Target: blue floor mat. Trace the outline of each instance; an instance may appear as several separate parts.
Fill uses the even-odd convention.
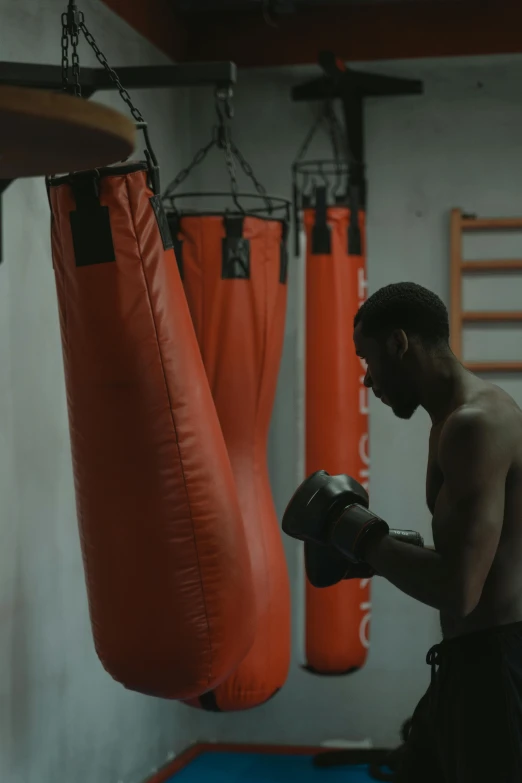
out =
[[[372,780],[369,775],[367,766],[351,766],[324,769],[313,767],[311,756],[245,753],[205,752],[194,760],[186,767],[171,778],[167,783],[248,783],[288,783],[295,780],[301,783],[368,783]]]

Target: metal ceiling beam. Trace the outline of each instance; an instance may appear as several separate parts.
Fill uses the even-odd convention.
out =
[[[117,72],[122,84],[128,89],[135,89],[192,86],[203,86],[230,87],[237,82],[237,68],[233,62],[217,62],[215,63],[184,63],[161,66],[135,66],[118,68]],[[62,90],[62,66],[42,65],[28,63],[0,62],[0,84],[38,89]],[[98,90],[115,89],[115,84],[103,68],[81,68],[81,77],[82,93],[84,97],[89,97]]]

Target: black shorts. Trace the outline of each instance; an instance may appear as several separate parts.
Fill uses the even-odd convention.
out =
[[[430,650],[427,659],[432,668],[432,680],[427,692],[420,701],[413,716],[407,741],[401,752],[399,766],[394,779],[398,783],[522,783],[522,622],[443,641]]]

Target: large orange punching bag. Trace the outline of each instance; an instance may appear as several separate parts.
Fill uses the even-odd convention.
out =
[[[129,689],[163,698],[184,699],[197,697],[225,680],[249,651],[254,639],[258,595],[254,595],[249,555],[231,467],[192,324],[161,202],[148,185],[145,163],[83,173],[49,181],[52,216],[52,249],[58,296],[78,517],[94,640],[101,661],[111,675]]]
[[[257,598],[257,626],[254,644],[246,657],[225,682],[192,704],[209,710],[226,711],[247,709],[264,703],[282,687],[287,677],[290,661],[290,590],[286,561],[267,470],[267,442],[284,338],[287,290],[286,221],[236,214],[226,216],[207,214],[198,216],[168,216],[176,243],[176,253],[194,326],[231,462],[248,542]]]
[[[333,475],[344,473],[352,476],[368,490],[369,472],[368,427],[368,400],[364,380],[365,370],[355,353],[352,336],[354,315],[366,297],[365,220],[363,211],[353,215],[347,206],[327,206],[325,188],[316,188],[316,207],[303,210],[307,240],[306,281],[306,475],[322,469]],[[370,598],[370,580],[347,580],[329,588],[316,589],[306,579],[306,665],[309,670],[324,674],[339,674],[361,668],[366,661],[369,644]]]

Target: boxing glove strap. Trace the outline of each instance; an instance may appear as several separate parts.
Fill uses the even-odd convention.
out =
[[[357,504],[347,506],[330,528],[329,541],[349,559],[353,562],[364,561],[364,549],[370,539],[377,534],[382,535],[388,534],[389,528],[387,523],[369,510]]]
[[[417,531],[389,529],[389,536],[395,540],[422,548],[424,547],[424,539]],[[350,564],[344,579],[370,579],[379,573],[368,564],[361,562]]]
[[[416,531],[406,530],[401,530],[391,529],[389,532],[390,537],[391,537],[398,541],[422,548],[424,547],[424,540],[421,534]]]

